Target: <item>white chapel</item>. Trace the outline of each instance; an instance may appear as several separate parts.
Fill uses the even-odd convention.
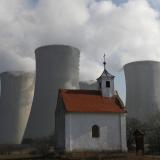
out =
[[[59,150],[68,152],[77,151],[94,151],[98,152],[107,151],[120,151],[125,152],[127,151],[126,136],[126,111],[122,102],[120,98],[114,90],[114,76],[109,73],[106,69],[106,63],[104,59],[104,70],[101,75],[97,80],[98,86],[99,86],[98,90],[74,90],[60,89],[59,91],[55,115],[55,129],[56,149]]]

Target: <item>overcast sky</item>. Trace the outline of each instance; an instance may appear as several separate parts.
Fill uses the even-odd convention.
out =
[[[38,46],[50,44],[63,44],[75,46],[81,50],[80,75],[80,80],[94,80],[99,76],[103,68],[102,64],[103,58],[103,54],[106,53],[107,59],[107,67],[110,72],[116,75],[121,71],[124,64],[138,60],[155,60],[160,61],[160,49],[159,45],[160,39],[160,0],[112,0],[50,0],[0,0],[0,72],[8,70],[34,70],[35,68],[34,51]],[[116,86],[124,97],[125,93],[124,78],[121,73],[116,81]]]

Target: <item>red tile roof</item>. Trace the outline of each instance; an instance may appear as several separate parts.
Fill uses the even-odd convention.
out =
[[[118,97],[119,96],[114,96],[110,98],[108,97],[102,97],[100,91],[88,90],[66,90],[62,89],[64,90],[59,90],[59,96],[62,96],[66,111],[71,112],[104,112],[117,113],[121,113],[126,112],[121,102]]]

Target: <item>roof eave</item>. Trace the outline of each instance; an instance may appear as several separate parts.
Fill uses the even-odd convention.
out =
[[[95,113],[99,114],[100,113],[105,113],[108,114],[106,113],[114,114],[112,113],[116,114],[127,113],[127,111],[111,112],[112,111],[101,111],[95,112],[97,111],[93,112],[95,111],[74,111],[64,110],[68,113],[91,113],[91,114]]]

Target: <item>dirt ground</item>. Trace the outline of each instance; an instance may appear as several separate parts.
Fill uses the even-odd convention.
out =
[[[141,155],[136,156],[136,154],[134,153],[127,153],[126,156],[122,155],[115,155],[117,154],[113,155],[109,156],[109,157],[104,155],[100,156],[93,157],[95,158],[89,156],[84,158],[83,156],[78,158],[79,157],[73,157],[71,158],[70,156],[58,158],[59,157],[54,157],[53,155],[53,157],[49,159],[49,158],[47,159],[47,158],[44,160],[50,160],[50,159],[59,160],[160,160],[160,156],[148,155],[141,156]],[[0,160],[25,160],[23,159],[28,160],[35,160],[33,159],[41,160],[40,156],[38,157],[39,156],[23,155],[3,155],[5,156],[0,156]]]
[[[78,157],[76,156],[72,156],[74,157],[67,155],[69,156],[64,156],[63,158],[63,156],[60,158],[57,157],[56,160],[61,160],[59,159],[68,160],[160,160],[160,156],[148,155],[143,155],[145,156],[139,155],[137,157],[136,153],[129,153],[125,154],[111,154],[113,155],[101,154],[99,156],[99,154],[92,156],[94,155],[90,156],[92,155],[79,155]]]
[[[128,153],[127,156],[127,160],[160,160],[160,156],[149,155],[139,156],[141,155],[137,156],[136,155],[135,153]]]

